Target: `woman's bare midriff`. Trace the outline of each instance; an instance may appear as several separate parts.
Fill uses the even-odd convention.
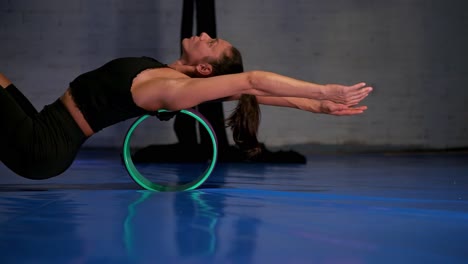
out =
[[[68,89],[60,99],[71,115],[82,131],[85,135],[87,137],[89,137],[94,134],[94,132],[75,103],[72,96],[71,97],[70,89]]]

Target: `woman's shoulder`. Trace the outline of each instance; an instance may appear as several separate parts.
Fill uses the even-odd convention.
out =
[[[138,84],[140,84],[144,82],[156,80],[161,79],[173,79],[188,78],[190,77],[180,72],[169,67],[162,67],[160,68],[150,68],[145,70],[141,72],[134,78],[133,82],[134,86],[138,86]]]
[[[144,72],[147,72],[149,77],[152,79],[164,78],[165,79],[174,79],[187,78],[191,78],[185,74],[178,71],[169,67],[165,67],[163,68],[159,68],[149,69]]]

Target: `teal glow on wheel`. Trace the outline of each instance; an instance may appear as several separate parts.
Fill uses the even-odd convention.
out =
[[[122,153],[125,166],[132,179],[139,185],[147,190],[158,191],[182,191],[194,189],[198,187],[209,177],[213,170],[217,161],[218,149],[216,134],[210,124],[203,115],[194,109],[186,109],[180,111],[177,115],[184,114],[194,118],[208,133],[212,144],[212,156],[209,158],[207,167],[201,175],[194,179],[185,183],[178,185],[156,183],[141,173],[140,172],[135,165],[132,159],[131,146],[131,138],[136,128],[146,119],[152,115],[144,115],[137,119],[130,127],[126,134],[123,146],[123,153]],[[159,110],[158,113],[170,113],[168,110]]]

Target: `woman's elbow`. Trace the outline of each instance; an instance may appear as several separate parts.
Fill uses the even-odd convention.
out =
[[[260,87],[261,80],[264,72],[257,70],[252,71],[246,72],[247,76],[246,75],[247,81],[247,89],[250,90],[255,90],[259,88],[257,87]]]

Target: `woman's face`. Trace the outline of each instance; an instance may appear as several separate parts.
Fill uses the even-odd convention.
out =
[[[194,36],[190,38],[185,38],[182,42],[182,51],[183,49],[182,59],[189,65],[196,65],[200,63],[205,62],[207,57],[214,59],[218,59],[225,53],[228,48],[233,46],[228,42],[219,38],[215,39],[211,38],[207,33],[203,33],[198,36]]]

